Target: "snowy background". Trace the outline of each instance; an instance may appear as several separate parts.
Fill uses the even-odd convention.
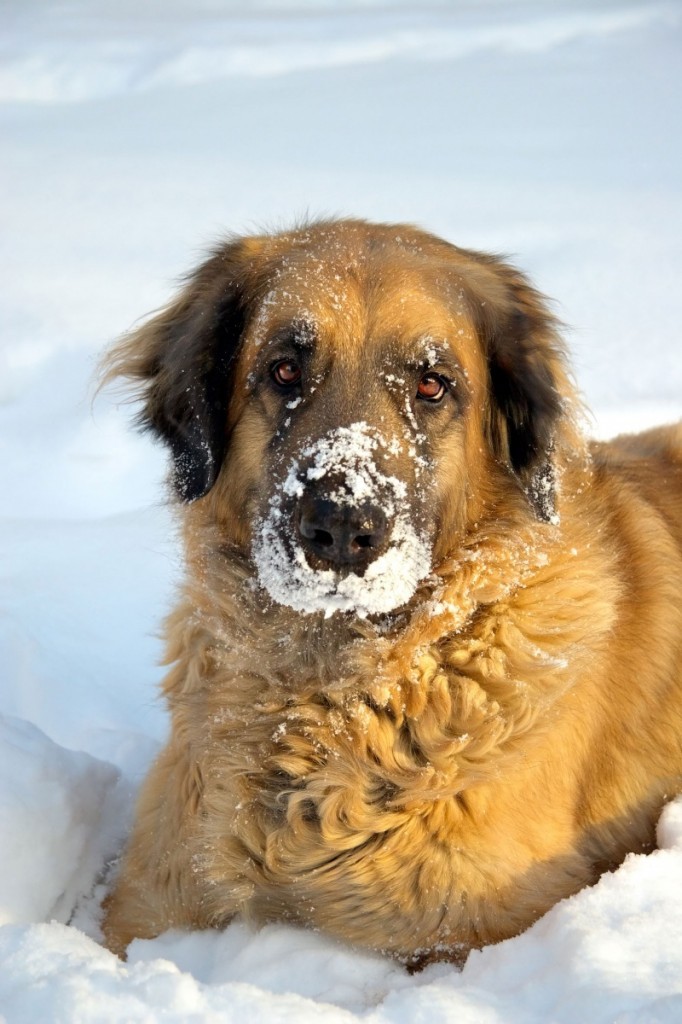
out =
[[[122,331],[168,298],[178,278],[222,231],[283,226],[306,212],[413,221],[460,244],[509,253],[552,298],[565,323],[578,378],[601,436],[682,416],[682,131],[682,6],[673,0],[478,0],[257,0],[5,0],[0,7],[0,187],[4,223],[0,238],[0,1015],[3,1021],[233,1021],[502,1024],[650,1024],[682,1021],[682,802],[668,806],[659,828],[660,851],[633,858],[593,888],[559,905],[525,935],[471,956],[462,974],[443,964],[411,978],[396,964],[281,925],[253,933],[237,922],[223,934],[171,935],[133,945],[127,966],[95,944],[97,876],[122,841],[137,786],[167,727],[156,697],[159,621],[169,606],[179,566],[171,518],[162,501],[163,456],[128,429],[130,411],[102,397],[90,407],[96,355]]]

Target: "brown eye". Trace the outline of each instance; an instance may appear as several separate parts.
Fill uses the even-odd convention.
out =
[[[270,372],[272,378],[277,385],[282,388],[290,388],[297,384],[301,378],[301,369],[295,361],[291,360],[281,360],[271,365]]]
[[[436,403],[441,401],[446,392],[446,386],[442,378],[438,375],[434,373],[425,373],[420,380],[417,389],[417,397],[423,400]]]

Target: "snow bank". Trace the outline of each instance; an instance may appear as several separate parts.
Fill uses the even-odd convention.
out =
[[[182,5],[157,7],[151,3],[130,11],[118,31],[98,5],[80,12],[81,32],[70,36],[60,32],[60,12],[43,5],[38,19],[34,3],[23,16],[15,13],[15,26],[5,42],[5,62],[0,74],[0,99],[32,103],[70,103],[173,86],[193,85],[235,77],[272,77],[333,67],[348,68],[389,60],[441,61],[465,58],[496,50],[507,53],[534,54],[575,43],[674,21],[675,7],[669,2],[617,6],[612,10],[532,8],[525,13],[520,5],[510,12],[499,6],[487,25],[463,4],[438,6],[425,17],[416,5],[407,5],[387,23],[384,11],[357,3],[325,4],[295,4],[295,18],[285,8],[279,15],[267,4],[254,4],[256,11],[270,8],[270,20],[257,15],[245,18],[245,4],[227,4],[221,11],[212,3],[199,4],[190,17]]]
[[[30,723],[0,715],[0,866],[0,925],[48,920],[68,921],[78,896],[90,890],[102,868],[111,811],[110,797],[119,773],[111,766],[98,761],[86,754],[69,751],[56,745]]]

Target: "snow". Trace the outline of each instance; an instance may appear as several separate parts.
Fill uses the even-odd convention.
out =
[[[221,934],[168,935],[133,945],[127,965],[97,945],[101,869],[116,855],[128,825],[135,792],[167,726],[154,690],[160,678],[158,625],[171,603],[179,566],[174,520],[163,501],[164,454],[129,430],[130,414],[104,397],[90,405],[96,357],[114,337],[167,299],[177,279],[222,231],[281,227],[310,211],[413,221],[461,245],[506,252],[558,303],[580,383],[600,437],[681,416],[682,144],[679,137],[682,19],[678,3],[637,0],[445,0],[423,5],[414,0],[103,0],[25,0],[4,11],[0,69],[0,121],[3,140],[0,327],[0,877],[0,1018],[8,1022],[199,1020],[406,1024],[410,1022],[669,1024],[682,1020],[682,801],[667,806],[659,826],[659,851],[629,857],[619,870],[555,908],[524,935],[471,955],[462,973],[440,964],[412,977],[393,962],[338,945],[323,935],[274,924],[254,933],[237,920]]]
[[[92,850],[107,827],[102,817],[110,790],[114,787],[118,774],[114,768],[83,753],[69,752],[52,742],[34,726],[22,720],[2,717],[0,721],[0,804],[3,829],[0,839],[0,862],[4,866],[0,881],[0,923],[28,923],[43,919],[68,920],[84,883],[91,888],[101,867],[102,850]]]

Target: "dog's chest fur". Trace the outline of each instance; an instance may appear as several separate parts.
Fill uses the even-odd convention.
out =
[[[486,893],[514,888],[514,911],[504,909],[504,897],[495,904],[495,917],[528,914],[533,900],[533,866],[539,847],[552,859],[555,826],[545,822],[534,840],[535,823],[527,821],[522,839],[509,820],[544,782],[534,768],[505,786],[505,770],[517,760],[520,743],[531,768],[534,750],[542,763],[543,712],[567,687],[566,666],[575,665],[577,633],[605,631],[613,608],[606,594],[602,622],[594,613],[594,595],[574,594],[575,605],[591,606],[592,620],[557,631],[555,618],[538,615],[556,587],[567,584],[555,570],[513,565],[516,590],[523,571],[534,573],[534,585],[523,598],[509,589],[509,553],[503,552],[498,565],[489,553],[484,566],[472,557],[443,590],[440,612],[431,602],[393,637],[362,636],[337,653],[336,666],[344,681],[320,682],[313,670],[292,680],[260,637],[262,658],[254,660],[246,617],[238,599],[212,621],[229,624],[228,641],[216,640],[215,630],[198,625],[178,668],[185,679],[201,675],[203,712],[192,717],[207,724],[191,743],[200,788],[192,855],[210,920],[219,923],[238,911],[258,921],[285,918],[323,927],[344,938],[413,957],[415,950],[444,951],[452,957],[460,944],[467,948],[492,926]],[[519,904],[519,877],[528,871],[528,898]],[[564,874],[581,871],[574,858],[566,858]],[[188,648],[199,667],[195,674],[186,660]],[[298,652],[303,639],[294,635],[289,645]]]
[[[336,919],[335,932],[347,936],[366,934],[369,920],[378,945],[386,946],[396,928],[403,934],[406,914],[414,921],[417,906],[423,936],[416,944],[430,947],[442,924],[443,909],[454,887],[455,862],[449,839],[463,813],[455,797],[458,787],[453,764],[445,771],[432,763],[398,705],[403,703],[402,694],[394,693],[383,708],[366,696],[331,702],[314,693],[306,700],[252,709],[252,720],[223,730],[209,757],[204,802],[206,817],[199,831],[206,843],[202,861],[216,894],[225,893],[224,879],[242,875],[244,900],[239,909],[257,921],[283,917],[308,923]],[[442,729],[432,751],[442,756],[464,746],[466,737],[447,736]],[[436,711],[423,708],[422,725]],[[447,941],[447,925],[440,940]]]

